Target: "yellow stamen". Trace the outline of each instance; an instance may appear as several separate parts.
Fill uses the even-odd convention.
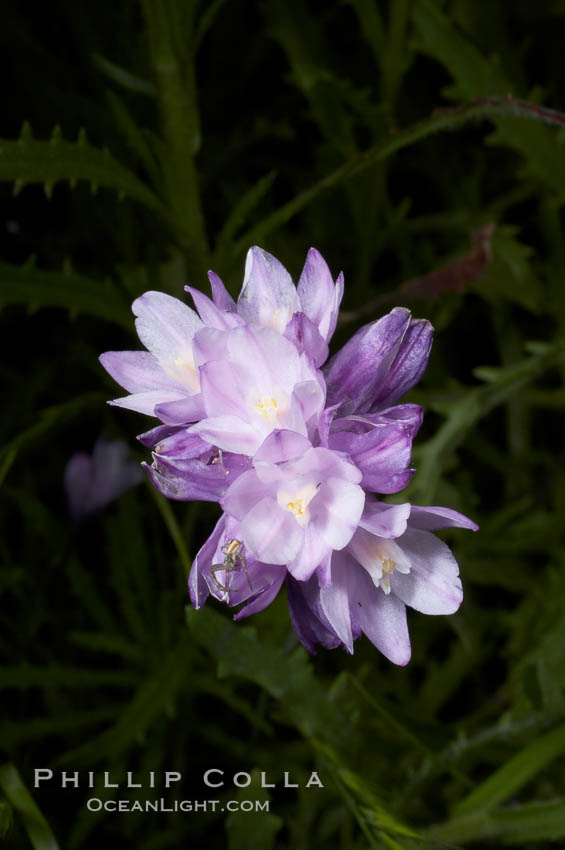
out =
[[[289,501],[286,505],[286,509],[290,511],[295,517],[303,517],[306,509],[305,499],[298,498],[293,501]]]
[[[272,397],[263,396],[257,403],[255,406],[256,411],[265,418],[266,422],[270,421],[271,417],[276,417],[279,412],[277,401]]]

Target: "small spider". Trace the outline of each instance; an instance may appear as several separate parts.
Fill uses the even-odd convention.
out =
[[[249,576],[245,557],[243,553],[243,544],[240,540],[232,539],[220,548],[225,557],[222,563],[213,564],[210,568],[209,574],[217,588],[222,592],[229,593],[229,575],[240,567],[244,571],[251,591],[253,588]],[[223,585],[217,580],[216,573],[220,571],[225,571],[225,585]]]

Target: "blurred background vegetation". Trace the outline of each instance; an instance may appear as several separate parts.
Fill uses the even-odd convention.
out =
[[[565,475],[563,471],[565,203],[565,1],[480,2],[473,0],[256,0],[165,0],[32,4],[27,0],[4,11],[0,42],[5,70],[0,132],[0,281],[3,411],[1,426],[0,718],[0,831],[8,847],[91,849],[112,841],[141,850],[187,847],[275,850],[447,847],[562,846],[565,839]],[[120,392],[97,363],[103,350],[138,347],[129,303],[149,287],[181,296],[185,282],[208,291],[205,272],[213,267],[237,295],[247,248],[256,243],[275,254],[297,278],[310,244],[347,280],[342,319],[333,350],[359,326],[400,303],[434,322],[436,337],[429,369],[410,399],[426,405],[426,421],[415,445],[416,480],[397,500],[449,505],[477,519],[481,532],[445,534],[461,565],[466,601],[450,619],[409,615],[414,657],[407,669],[392,666],[363,638],[352,657],[338,650],[307,658],[290,629],[285,599],[237,627],[213,600],[202,612],[187,612],[186,570],[219,514],[216,506],[166,503],[143,483],[79,526],[70,522],[63,485],[64,468],[74,451],[90,451],[100,435],[124,439],[138,459],[146,457],[134,437],[152,424],[145,418],[104,404]],[[84,806],[89,796],[147,799],[148,790],[32,788],[34,767],[102,772],[180,770],[183,799],[236,796],[230,786],[211,796],[201,784],[204,769],[268,772],[272,814],[92,814]],[[316,769],[326,788],[283,790],[283,771],[300,784]],[[244,798],[258,799],[257,773]]]

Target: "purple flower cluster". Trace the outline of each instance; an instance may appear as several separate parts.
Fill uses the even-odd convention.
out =
[[[452,614],[461,604],[462,590],[456,562],[448,547],[431,532],[451,525],[476,530],[474,522],[447,508],[386,504],[377,496],[402,491],[415,472],[410,467],[411,443],[420,426],[423,412],[418,405],[396,403],[420,378],[427,365],[433,331],[429,321],[412,319],[410,312],[400,307],[361,329],[328,361],[328,344],[334,332],[343,291],[343,275],[335,281],[320,253],[311,249],[296,287],[286,269],[272,256],[256,246],[248,252],[242,291],[236,304],[216,274],[210,273],[212,299],[187,286],[197,311],[163,292],[147,292],[133,303],[138,335],[148,351],[108,352],[101,356],[102,365],[129,394],[110,403],[155,416],[163,423],[138,438],[154,451],[149,476],[159,491],[171,499],[217,501],[223,509],[221,519],[195,559],[189,581],[192,603],[198,609],[210,594],[232,606],[240,606],[236,620],[266,608],[286,583],[291,620],[302,643],[313,653],[316,644],[353,650],[354,640],[364,633],[391,662],[405,665],[411,656],[405,605],[427,614]]]

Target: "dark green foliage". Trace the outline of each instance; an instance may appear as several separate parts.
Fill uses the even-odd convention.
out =
[[[136,848],[225,847],[229,850],[342,850],[525,846],[540,850],[565,843],[565,477],[563,473],[565,385],[565,134],[564,9],[559,2],[478,3],[473,0],[394,0],[210,2],[191,0],[96,3],[6,8],[0,42],[10,75],[0,130],[0,188],[4,202],[0,288],[4,384],[0,478],[3,502],[0,538],[0,748],[0,834],[7,847],[82,850],[111,845]],[[214,525],[217,506],[171,504],[143,484],[78,527],[68,519],[63,488],[64,466],[74,451],[90,451],[100,433],[127,440],[137,458],[146,459],[134,436],[151,426],[147,419],[103,404],[121,393],[96,363],[102,350],[138,348],[129,304],[146,289],[162,289],[182,298],[186,282],[208,291],[205,272],[213,267],[237,295],[246,249],[257,242],[280,258],[297,278],[308,247],[315,244],[347,284],[334,350],[359,326],[400,302],[435,323],[436,338],[429,370],[410,398],[426,406],[426,420],[414,447],[416,478],[394,501],[449,505],[477,519],[481,531],[445,533],[461,566],[466,601],[450,619],[409,614],[414,658],[406,668],[393,668],[365,639],[357,642],[353,658],[338,650],[309,658],[290,629],[284,594],[250,623],[236,623],[213,602],[200,612],[187,609],[186,577],[192,558]],[[86,799],[142,801],[167,794],[160,788],[103,788],[103,771],[117,778],[181,771],[184,781],[170,798],[270,801],[270,811],[121,814],[87,811]],[[94,788],[33,787],[33,769],[96,771]],[[225,771],[226,786],[206,789],[201,777],[209,767]],[[249,788],[235,788],[230,778],[241,770],[251,775]],[[325,787],[304,787],[315,770]],[[285,771],[299,788],[283,788]]]

